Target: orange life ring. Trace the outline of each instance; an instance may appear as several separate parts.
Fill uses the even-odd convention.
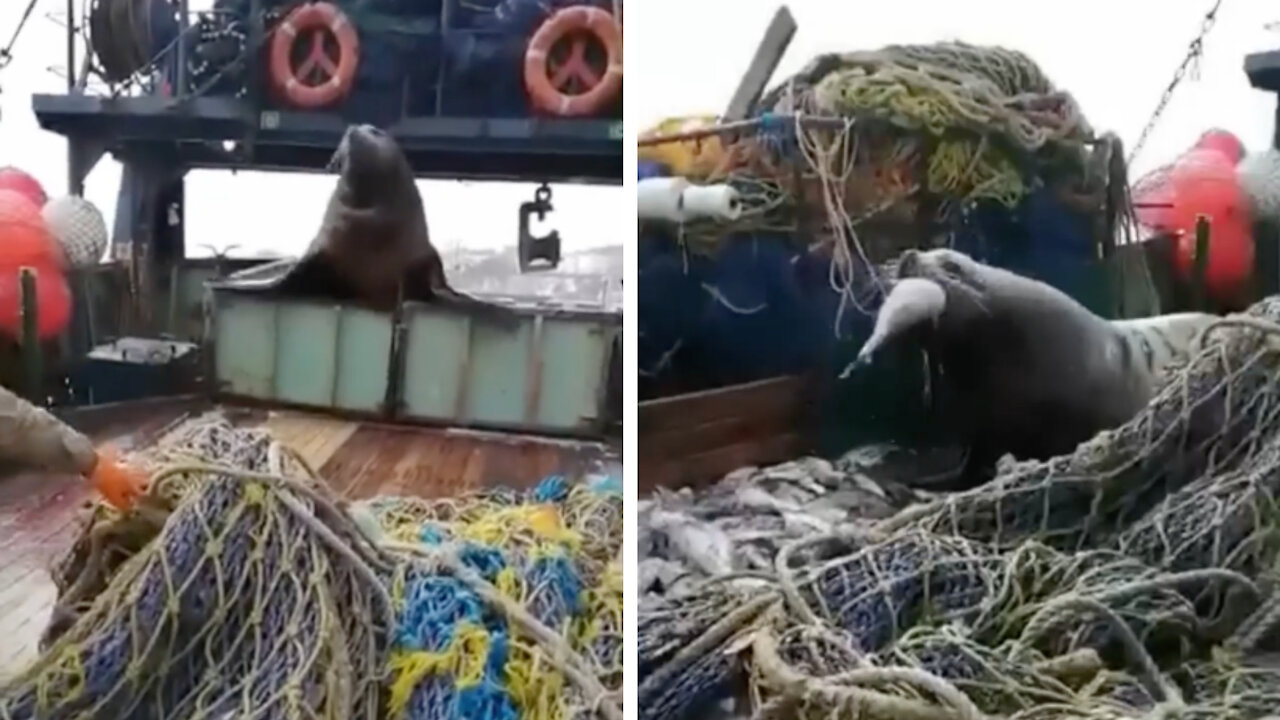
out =
[[[328,2],[316,2],[296,7],[274,30],[271,41],[269,69],[273,88],[295,107],[311,109],[327,106],[344,98],[351,89],[359,63],[359,39],[355,26],[339,8]],[[304,35],[309,35],[310,43],[305,59],[295,69],[293,55]],[[326,37],[331,37],[337,44],[338,56],[336,63],[326,52]],[[309,84],[314,74],[321,71],[328,77],[318,84]]]
[[[524,62],[524,82],[535,109],[551,114],[566,117],[588,116],[596,113],[621,94],[623,77],[621,28],[615,18],[603,9],[586,5],[576,5],[561,9],[549,17],[537,30],[530,40]],[[605,65],[603,72],[587,63],[587,49],[592,40],[603,48]],[[568,56],[558,60],[553,57],[553,49],[567,44]]]

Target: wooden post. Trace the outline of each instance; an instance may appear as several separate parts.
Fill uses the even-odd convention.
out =
[[[749,116],[754,109],[796,32],[797,25],[788,7],[784,5],[778,8],[755,52],[747,70],[742,77],[728,106],[720,118],[722,122],[741,120]]]
[[[1206,275],[1209,253],[1209,243],[1211,231],[1211,222],[1208,216],[1204,214],[1198,214],[1196,219],[1195,232],[1195,250],[1192,281],[1193,310],[1202,311],[1207,307],[1207,298],[1205,290]]]
[[[38,325],[37,271],[30,267],[22,267],[20,271],[21,303],[21,334],[20,341],[24,367],[24,390],[27,399],[34,404],[43,406],[42,390],[43,386],[43,367]]]

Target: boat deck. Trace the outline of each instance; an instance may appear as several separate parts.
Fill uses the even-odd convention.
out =
[[[489,486],[529,487],[550,473],[621,472],[619,456],[606,445],[455,430],[383,425],[301,413],[232,409],[228,414],[239,424],[264,426],[300,454],[343,495],[355,499],[381,495],[446,496]],[[0,679],[21,668],[36,655],[38,641],[57,595],[46,567],[75,540],[80,519],[92,492],[80,477],[25,473],[0,478],[0,638]],[[143,449],[184,419],[210,409],[208,405],[180,402],[142,403],[88,412],[70,421],[99,442],[111,442],[124,449]]]

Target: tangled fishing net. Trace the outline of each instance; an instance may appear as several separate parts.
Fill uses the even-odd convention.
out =
[[[382,498],[352,505],[337,498],[297,454],[275,442],[266,430],[239,428],[218,415],[185,422],[140,459],[155,470],[147,495],[137,508],[123,514],[99,505],[79,539],[52,571],[60,595],[37,662],[0,689],[0,718],[205,719],[258,718],[562,720],[595,715],[620,720],[621,644],[621,498],[616,488],[590,486],[551,476],[531,492],[497,491],[451,499]]]
[[[994,481],[976,489],[918,504],[883,520],[836,523],[831,531],[779,538],[769,568],[737,566],[691,589],[644,602],[639,613],[640,716],[657,720],[692,716],[709,704],[736,697],[741,715],[763,718],[1017,718],[1021,720],[1180,718],[1244,720],[1271,718],[1280,706],[1280,666],[1274,654],[1280,599],[1275,593],[1280,545],[1280,297],[1272,297],[1206,331],[1194,358],[1169,373],[1156,397],[1135,419],[1080,446],[1073,454],[1045,461],[1005,464]]]
[[[656,160],[684,158],[677,172],[703,182],[731,182],[742,191],[747,212],[731,226],[689,226],[684,233],[689,240],[710,242],[732,230],[796,230],[798,221],[790,216],[799,205],[824,209],[809,225],[836,234],[876,218],[893,220],[901,225],[942,220],[977,201],[990,200],[1012,208],[1038,183],[1058,184],[1084,194],[1100,191],[1107,182],[1112,149],[1110,140],[1091,153],[1094,134],[1071,95],[1055,89],[1039,67],[1023,53],[1000,48],[951,42],[928,45],[893,45],[879,50],[821,56],[763,98],[753,129],[722,138],[693,139],[642,150],[641,155]],[[870,252],[882,260],[897,252]]]

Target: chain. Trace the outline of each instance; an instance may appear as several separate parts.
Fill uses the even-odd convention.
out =
[[[7,45],[0,49],[0,69],[5,68],[13,59],[13,50],[26,24],[29,20],[37,4],[37,0],[30,0],[21,17],[16,28]]]
[[[1168,105],[1176,89],[1185,77],[1189,70],[1198,75],[1199,62],[1203,54],[1203,41],[1216,22],[1222,0],[1215,0],[1214,4],[1203,18],[1199,32],[1189,45],[1186,55],[1175,72],[1171,81],[1164,91],[1147,123],[1129,154],[1127,163],[1131,165],[1146,143]]]

